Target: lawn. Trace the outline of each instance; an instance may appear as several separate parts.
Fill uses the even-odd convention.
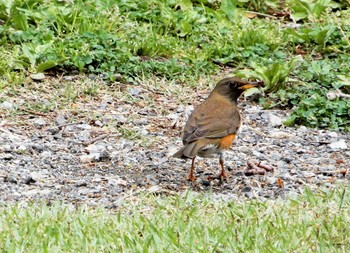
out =
[[[1,206],[0,231],[0,243],[2,252],[347,252],[350,247],[350,220],[349,216],[350,206],[349,188],[342,188],[332,191],[326,190],[315,192],[306,191],[297,198],[286,200],[280,199],[263,202],[257,201],[225,200],[217,195],[186,192],[180,195],[176,194],[165,196],[144,192],[135,192],[120,201],[120,206],[115,210],[105,210],[101,208],[77,207],[60,203],[54,203],[49,206],[44,204],[30,204],[26,207],[14,206]]]
[[[32,80],[27,77],[38,78],[37,73],[56,75],[75,73],[85,73],[113,82],[132,82],[156,76],[176,81],[181,85],[195,86],[203,76],[211,76],[228,68],[230,73],[242,77],[265,81],[265,88],[252,90],[249,96],[255,94],[262,105],[267,108],[293,108],[293,112],[285,124],[290,125],[300,125],[349,131],[350,119],[350,100],[336,94],[349,93],[350,87],[349,77],[350,59],[350,13],[348,1],[306,1],[300,0],[276,1],[211,0],[189,1],[157,0],[143,1],[127,0],[110,1],[106,0],[88,1],[1,0],[0,5],[0,54],[4,57],[0,58],[0,88],[22,84],[26,84]]]
[[[6,92],[7,96],[20,96],[24,89],[29,93],[32,88],[45,90],[44,84],[51,80],[78,75],[89,76],[84,91],[92,98],[100,90],[97,85],[110,85],[114,87],[126,83],[136,85],[145,80],[162,80],[162,91],[169,92],[164,85],[167,81],[180,87],[188,87],[194,90],[206,80],[221,73],[264,82],[265,86],[245,94],[266,109],[289,109],[293,112],[284,123],[288,126],[304,126],[346,132],[350,131],[350,101],[347,97],[350,91],[350,2],[345,0],[336,1],[326,0],[247,1],[243,0],[151,0],[147,1],[125,0],[0,0],[0,100],[0,105],[7,100],[1,93]],[[214,194],[193,192],[161,194],[134,192],[124,198],[116,209],[111,210],[73,205],[69,203],[21,203],[13,206],[2,203],[0,210],[0,251],[6,252],[347,252],[350,247],[349,188],[339,187],[333,191],[322,188],[312,192],[307,190],[292,199],[259,200],[226,200]],[[67,87],[57,106],[64,107],[75,93],[74,87]],[[30,108],[31,112],[39,114],[56,108],[39,106]]]

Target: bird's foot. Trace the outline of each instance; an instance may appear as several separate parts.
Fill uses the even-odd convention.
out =
[[[268,172],[273,172],[274,170],[275,169],[271,166],[260,162],[255,160],[252,160],[247,162],[247,168],[244,172],[244,173],[246,176],[257,175],[264,175]]]
[[[226,181],[227,183],[228,175],[224,172],[222,172],[219,176],[219,178],[221,182]]]
[[[196,181],[196,177],[192,174],[189,174],[188,179],[187,177],[188,181],[195,182]]]

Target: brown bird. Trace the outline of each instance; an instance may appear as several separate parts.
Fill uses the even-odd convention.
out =
[[[242,80],[236,77],[230,77],[219,81],[214,89],[203,103],[196,107],[189,117],[184,128],[182,140],[184,146],[172,156],[184,159],[192,159],[188,180],[195,181],[194,170],[194,163],[196,156],[205,157],[212,157],[216,154],[219,154],[219,160],[221,167],[220,179],[227,177],[224,166],[224,151],[230,147],[234,140],[241,125],[241,115],[237,104],[237,100],[243,91],[256,86],[257,82],[250,82]]]

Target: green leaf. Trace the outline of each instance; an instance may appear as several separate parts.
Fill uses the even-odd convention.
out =
[[[37,66],[37,72],[42,72],[48,69],[55,67],[57,64],[57,62],[55,61],[49,60],[51,61],[47,61],[42,63]]]
[[[34,48],[32,44],[23,44],[22,46],[22,50],[23,54],[29,61],[31,65],[35,65],[37,57],[37,54],[36,56],[35,52]]]
[[[224,12],[230,21],[234,21],[235,15],[236,6],[235,3],[237,1],[233,0],[222,0],[220,9]]]
[[[193,7],[191,0],[179,0],[179,3],[181,10],[186,11],[190,11],[194,8]]]
[[[28,23],[27,18],[24,14],[18,13],[14,15],[13,20],[15,23],[16,24],[16,28],[22,30],[22,31],[26,31],[28,28]]]
[[[261,92],[259,88],[251,88],[245,91],[244,92],[244,97],[248,97],[253,95],[256,94],[260,94]]]

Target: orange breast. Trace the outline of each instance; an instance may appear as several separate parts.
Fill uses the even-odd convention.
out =
[[[222,138],[221,138],[219,146],[220,149],[226,149],[230,148],[231,144],[232,145],[234,138],[235,140],[236,134],[231,134],[226,136]]]

